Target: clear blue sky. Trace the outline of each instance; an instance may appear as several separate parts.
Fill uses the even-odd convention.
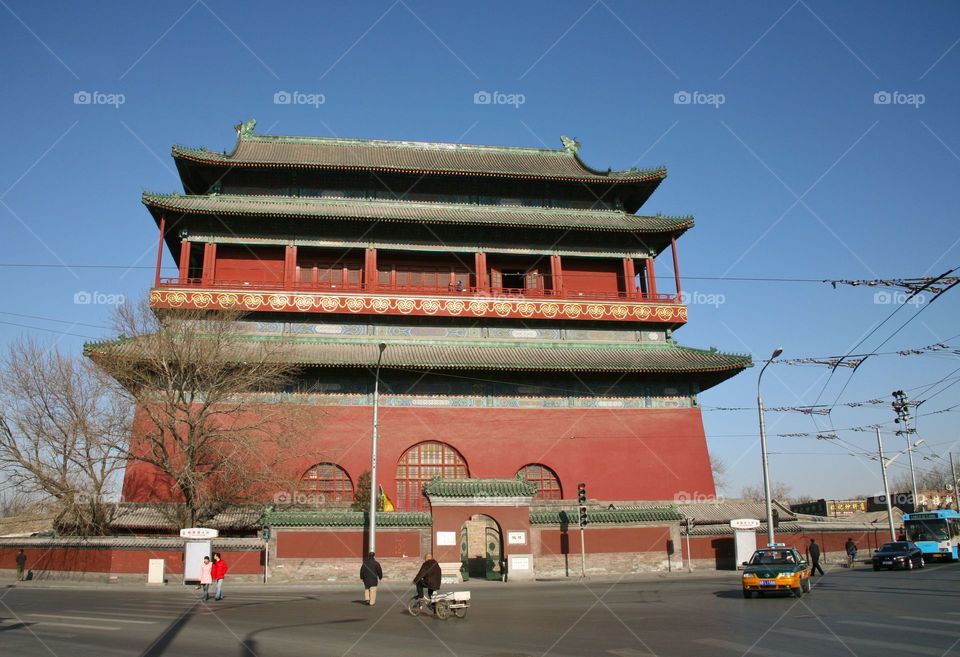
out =
[[[234,146],[233,123],[255,116],[260,132],[558,147],[561,133],[579,138],[582,158],[596,168],[668,165],[669,177],[642,211],[695,215],[698,225],[680,240],[681,271],[693,296],[689,325],[676,333],[682,343],[766,356],[780,343],[791,357],[841,355],[896,307],[874,301],[875,290],[810,283],[739,282],[730,277],[853,279],[937,274],[960,264],[956,192],[960,178],[960,75],[960,5],[948,2],[627,2],[623,0],[461,3],[408,0],[344,3],[232,3],[216,1],[49,3],[2,0],[0,18],[5,153],[0,160],[0,258],[4,298],[0,342],[28,332],[57,339],[66,350],[79,351],[85,338],[109,335],[109,304],[74,304],[75,294],[98,292],[93,301],[142,295],[152,280],[157,231],[140,202],[141,191],[180,191],[168,150],[174,142],[218,150]],[[842,442],[770,436],[772,474],[805,495],[838,497],[880,490],[877,462],[849,454],[875,449],[873,433],[840,431]],[[755,404],[756,368],[702,395],[709,448],[730,465],[730,494],[760,480],[756,413],[710,409]],[[882,397],[937,381],[960,366],[957,354],[875,357],[861,367],[843,393],[840,403]],[[960,287],[933,303],[884,347],[884,351],[929,345],[960,334]],[[773,366],[764,377],[768,406],[812,404],[828,381],[826,368]],[[890,421],[889,407],[836,408],[829,418],[771,412],[769,433],[808,432]],[[920,418],[921,456],[959,451],[956,411]],[[920,307],[906,307],[860,348],[869,351]],[[474,104],[474,93],[522,94],[522,104]],[[275,104],[275,93],[322,94],[323,104]],[[959,384],[920,408],[926,413],[960,403]],[[833,375],[820,401],[831,404],[851,374],[844,368]],[[77,93],[88,92],[89,104],[75,103]],[[887,432],[890,449],[905,444]]]

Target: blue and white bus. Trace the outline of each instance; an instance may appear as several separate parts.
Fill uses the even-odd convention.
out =
[[[960,545],[960,513],[953,510],[934,510],[907,514],[903,515],[906,540],[914,542],[922,551],[926,561],[935,557],[947,558],[953,561],[958,561],[958,545]]]

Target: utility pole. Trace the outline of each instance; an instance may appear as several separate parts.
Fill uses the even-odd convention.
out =
[[[876,427],[876,432],[878,443],[879,455],[882,471],[882,478],[884,489],[884,494],[886,502],[888,519],[891,541],[896,541],[896,535],[893,517],[891,500],[887,477],[887,463],[884,456],[880,428]]]
[[[952,451],[949,455],[950,459],[950,463],[952,480],[952,489],[953,503],[955,510],[960,511],[960,502],[958,502],[957,485],[958,481]]]
[[[908,400],[906,395],[901,389],[893,392],[894,401],[891,406],[897,415],[894,423],[902,424],[902,428],[897,430],[896,434],[906,436],[912,485],[912,500],[914,512],[919,510],[918,492],[913,457],[913,445],[911,441],[911,435],[916,431],[909,428],[910,412],[908,407],[912,404]]]

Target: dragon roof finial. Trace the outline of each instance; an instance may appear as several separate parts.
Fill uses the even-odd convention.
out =
[[[563,145],[564,150],[568,152],[573,153],[574,155],[578,154],[580,147],[580,143],[574,138],[570,138],[562,134],[560,138]]]
[[[256,124],[256,119],[251,119],[250,121],[242,122],[234,126],[237,132],[238,138],[246,137],[252,135]]]

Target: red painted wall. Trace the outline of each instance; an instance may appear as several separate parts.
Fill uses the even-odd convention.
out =
[[[171,574],[183,574],[183,551],[134,548],[90,547],[51,548],[45,547],[24,547],[27,558],[26,568],[38,574],[47,571],[130,574],[147,574],[149,560],[161,558],[165,560],[166,573]],[[220,549],[221,553],[229,568],[229,572],[236,574],[263,574],[261,551],[256,550],[242,551]],[[15,568],[15,558],[18,547],[0,547],[0,568]]]
[[[277,543],[277,558],[362,558],[366,550],[366,533],[363,528],[339,530],[279,530],[276,535]],[[382,529],[377,531],[376,552],[379,557],[404,557],[419,556],[421,548],[421,532],[417,530],[386,530]]]
[[[567,291],[587,291],[614,294],[625,291],[623,280],[622,261],[615,260],[582,259],[565,257],[562,261],[563,277],[563,288]]]
[[[666,555],[667,543],[671,536],[671,527],[588,527],[584,539],[585,553],[590,554],[634,552],[638,553],[653,552],[662,552]],[[535,542],[535,556],[572,554],[580,555],[580,528],[570,528],[567,532],[557,529],[539,529],[539,540]],[[679,547],[674,547],[679,552]]]
[[[255,283],[282,283],[284,279],[284,250],[279,247],[249,247],[233,246],[221,244],[217,246],[215,277],[216,281],[235,281]]]
[[[391,500],[396,500],[395,467],[404,450],[422,441],[440,441],[451,445],[464,456],[471,477],[512,477],[527,463],[542,463],[553,469],[560,479],[565,499],[575,499],[577,482],[587,481],[589,498],[604,500],[672,500],[682,492],[688,499],[715,494],[700,409],[547,409],[415,408],[381,407],[378,458],[381,484]],[[371,407],[333,407],[299,406],[307,415],[300,451],[307,455],[291,464],[291,470],[302,473],[317,461],[333,461],[346,469],[354,483],[370,464]],[[126,501],[143,502],[168,497],[144,465],[133,463],[126,471],[123,494]]]

